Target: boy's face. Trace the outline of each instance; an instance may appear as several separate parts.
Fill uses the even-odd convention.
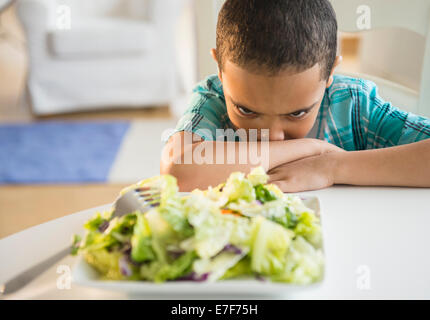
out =
[[[246,129],[270,129],[269,141],[305,138],[314,125],[326,88],[330,86],[333,80],[332,73],[328,80],[321,80],[321,69],[318,64],[303,72],[294,74],[288,71],[282,72],[276,76],[257,75],[246,70],[226,59],[223,70],[219,72],[219,77],[222,83],[229,117],[235,127]],[[334,69],[340,62],[341,58],[337,57]],[[215,58],[215,51],[211,53]]]

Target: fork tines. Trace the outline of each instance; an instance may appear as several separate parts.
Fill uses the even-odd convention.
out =
[[[147,206],[156,207],[160,205],[161,195],[159,191],[160,190],[155,190],[148,187],[141,187],[135,189],[135,192],[139,199],[143,207]]]

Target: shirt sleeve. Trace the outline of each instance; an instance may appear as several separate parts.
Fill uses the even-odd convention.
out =
[[[211,84],[208,85],[200,85],[195,88],[191,96],[188,108],[178,122],[176,127],[167,138],[176,133],[184,131],[196,134],[208,141],[215,141],[218,135],[223,132],[216,129],[224,129],[226,121],[228,117],[225,102],[225,98],[220,94],[215,91],[210,89]]]
[[[385,100],[379,95],[377,86],[374,82],[367,80],[362,80],[363,90],[356,94],[356,99],[360,109],[361,121],[364,127],[364,132],[366,149],[374,149],[406,144],[416,142],[430,138],[430,119],[423,117],[401,110]]]

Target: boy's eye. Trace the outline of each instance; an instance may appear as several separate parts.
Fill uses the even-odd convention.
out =
[[[256,113],[246,108],[238,106],[236,106],[240,113],[247,116],[252,115],[256,115]]]
[[[307,112],[305,111],[300,111],[292,113],[289,115],[294,118],[300,118],[307,114]]]

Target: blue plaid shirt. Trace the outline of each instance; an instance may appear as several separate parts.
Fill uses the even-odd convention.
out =
[[[316,122],[307,137],[324,140],[348,151],[382,148],[411,143],[430,138],[430,119],[415,115],[398,109],[382,99],[378,94],[377,86],[371,81],[339,75],[335,75],[332,85],[326,89],[319,111]],[[197,85],[192,94],[189,107],[177,124],[175,132],[185,131],[197,133],[205,140],[215,140],[219,133],[215,129],[224,129],[235,128],[228,117],[222,85],[217,75],[211,75]]]

